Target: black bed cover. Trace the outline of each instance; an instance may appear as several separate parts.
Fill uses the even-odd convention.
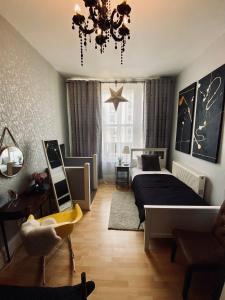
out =
[[[209,204],[197,194],[189,187],[178,179],[172,175],[160,174],[142,174],[140,175],[136,175],[132,183],[132,188],[134,192],[135,198],[135,202],[138,208],[140,221],[141,222],[145,221],[145,216],[144,205],[182,205],[205,206]]]

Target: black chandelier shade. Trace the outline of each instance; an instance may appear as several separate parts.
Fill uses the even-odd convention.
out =
[[[80,13],[80,9],[79,5],[75,5],[75,14],[72,19],[72,27],[73,31],[78,26],[80,42],[81,61],[81,65],[83,66],[84,58],[84,53],[83,48],[87,49],[87,38],[89,35],[89,42],[91,42],[91,37],[93,33],[95,36],[95,48],[100,48],[100,52],[103,53],[111,37],[112,37],[115,43],[115,49],[117,49],[117,44],[120,43],[121,47],[121,64],[123,64],[123,56],[127,39],[130,39],[130,31],[128,27],[128,23],[130,23],[130,17],[131,7],[124,1],[111,11],[111,4],[110,0],[83,0],[85,5],[89,10],[89,15],[87,19]]]

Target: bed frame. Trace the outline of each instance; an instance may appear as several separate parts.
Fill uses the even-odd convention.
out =
[[[177,228],[204,231],[209,231],[212,227],[214,221],[219,210],[220,206],[181,206],[149,205],[145,205],[144,243],[144,249],[149,251],[149,247],[151,238],[172,238],[172,229]],[[181,164],[173,161],[172,166],[172,174],[191,188],[202,197],[204,196],[204,192],[206,179],[205,175],[200,173]],[[158,154],[161,168],[166,168],[167,162],[167,148],[143,148],[139,149],[135,149],[131,149],[131,165],[134,165],[136,158],[140,153],[151,154]]]
[[[210,231],[215,220],[217,214],[221,206],[171,206],[149,205],[145,205],[145,221],[144,228],[145,226],[144,237],[144,249],[147,250],[149,249],[150,241],[151,238],[172,238],[172,229],[177,228],[191,230],[206,231]],[[176,162],[173,162],[172,171],[173,175],[175,176],[186,184],[202,197],[204,196],[204,192],[205,182],[206,177],[202,174],[198,174],[197,172],[186,167]]]
[[[167,160],[167,148],[132,148],[131,151],[131,166],[135,166],[136,164],[137,156],[141,154],[157,154],[159,157],[160,167],[162,168],[166,168]]]
[[[65,156],[65,147],[62,143],[60,146],[64,163],[66,173],[70,189],[72,199],[77,203],[78,203],[83,210],[90,210],[95,193],[98,187],[98,158],[96,153],[90,157],[71,157]]]

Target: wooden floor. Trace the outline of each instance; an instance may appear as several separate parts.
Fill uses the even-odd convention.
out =
[[[47,259],[46,277],[47,285],[51,286],[70,285],[80,282],[80,273],[84,271],[87,273],[87,278],[95,281],[96,289],[88,299],[92,300],[170,300],[182,299],[181,294],[185,267],[181,264],[182,258],[178,256],[178,262],[174,264],[170,264],[170,242],[162,242],[152,243],[152,249],[146,254],[143,249],[143,232],[138,232],[118,231],[108,230],[108,223],[112,193],[116,188],[112,185],[101,185],[96,193],[91,212],[87,212],[75,229],[72,236],[72,241],[75,252],[76,259],[77,273],[70,272],[70,262],[67,244],[65,243]],[[11,265],[4,270],[0,272],[0,283],[23,285],[40,285],[39,259],[28,257],[22,246],[17,253]],[[212,275],[210,279],[210,274],[197,274],[194,278],[190,294],[190,300],[202,300],[210,299],[211,288],[209,283],[212,282]]]

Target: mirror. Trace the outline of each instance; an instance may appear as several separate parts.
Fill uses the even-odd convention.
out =
[[[57,206],[59,211],[63,211],[68,208],[71,208],[73,204],[72,201],[68,183],[65,170],[59,145],[57,140],[51,140],[49,141],[43,141],[43,145],[46,158],[53,185],[53,190],[55,195],[56,203]]]
[[[12,177],[16,175],[22,168],[24,163],[24,160],[23,155],[21,151],[18,147],[12,146],[8,146],[10,147],[3,148],[0,152],[0,170],[1,174],[7,177]]]

